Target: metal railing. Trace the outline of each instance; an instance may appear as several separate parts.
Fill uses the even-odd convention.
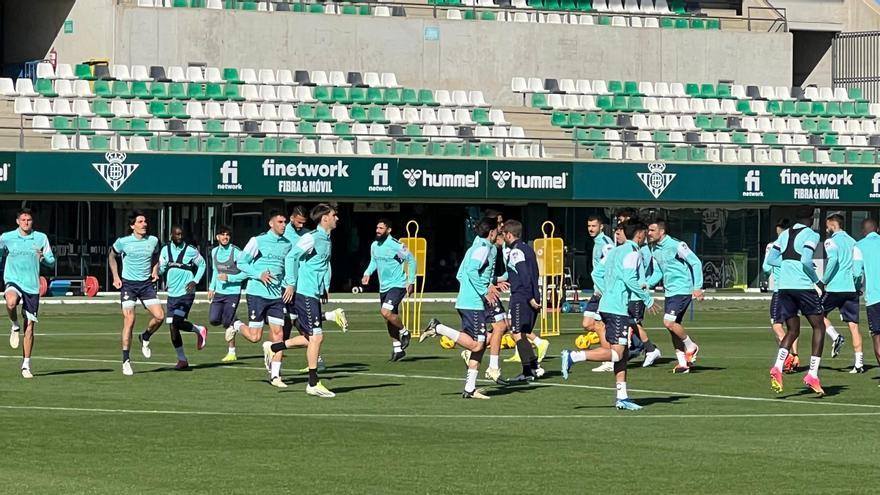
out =
[[[864,98],[874,102],[880,102],[880,31],[871,31],[867,32],[851,32],[837,33],[832,40],[832,85],[836,87],[858,87],[862,89]]]

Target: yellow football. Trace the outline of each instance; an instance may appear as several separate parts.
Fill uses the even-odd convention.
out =
[[[445,336],[441,336],[440,341],[440,346],[445,349],[453,349],[455,346],[455,342],[449,338]]]
[[[506,334],[502,337],[501,344],[501,348],[504,349],[511,349],[515,347],[515,342],[513,338],[510,334]]]
[[[579,349],[585,350],[590,348],[592,346],[600,343],[600,339],[597,333],[592,331],[579,335],[575,340],[575,346]]]

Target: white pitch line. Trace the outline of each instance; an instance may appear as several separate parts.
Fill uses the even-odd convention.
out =
[[[771,402],[779,404],[793,404],[816,405],[880,409],[880,405],[851,403],[800,400],[789,398],[785,399],[777,398],[739,396],[728,395],[641,389],[629,389],[634,392],[652,394],[675,395],[716,399],[767,402]],[[392,378],[436,380],[449,381],[461,381],[461,378],[437,376],[366,372],[357,371],[356,375]],[[613,387],[608,387],[562,383],[537,382],[527,385],[533,387],[560,387],[593,390],[609,391],[617,390]],[[120,364],[118,360],[36,356],[31,359],[79,362],[90,362]],[[219,366],[219,368],[243,370],[257,370],[265,373],[265,367],[253,367],[237,365]],[[134,361],[134,364],[149,364],[161,366],[172,366],[176,363]],[[0,355],[0,358],[13,359],[20,359],[20,356]],[[488,380],[478,380],[484,383],[494,383]]]
[[[383,418],[396,419],[417,417],[422,418],[451,419],[484,419],[488,418],[505,419],[596,419],[600,418],[621,419],[730,419],[777,418],[831,416],[880,416],[880,412],[810,413],[724,414],[662,414],[654,415],[642,413],[630,414],[548,415],[530,414],[514,415],[480,414],[397,414],[375,413],[292,413],[217,411],[146,410],[134,409],[82,408],[77,407],[0,405],[1,410],[21,410],[110,414],[180,415],[204,416],[275,417],[340,418]]]

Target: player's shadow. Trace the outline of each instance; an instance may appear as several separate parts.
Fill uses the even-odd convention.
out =
[[[676,403],[682,400],[692,398],[688,395],[671,395],[673,396],[657,397],[637,397],[632,401],[641,406],[646,406],[655,404],[659,404]]]
[[[113,372],[113,369],[105,368],[98,368],[94,369],[80,369],[64,370],[54,371],[42,373],[36,373],[35,376],[40,377],[54,376],[71,375],[81,374],[96,373],[100,373]]]
[[[403,385],[399,383],[380,383],[382,384],[362,385],[358,386],[338,387],[334,387],[331,389],[334,393],[339,394],[343,394],[360,390],[375,389],[379,388],[394,387],[398,387]]]
[[[190,365],[190,370],[210,369],[213,368],[235,366],[237,362],[236,362],[232,362],[226,363],[220,362],[206,363],[202,364]]]
[[[364,371],[370,368],[366,363],[340,363],[336,364],[330,365],[326,367],[326,372],[338,373],[343,372],[353,372]]]
[[[429,361],[434,360],[443,360],[448,358],[437,356],[415,356],[411,357],[407,356],[402,359],[402,361],[407,362]]]
[[[832,385],[828,386],[824,386],[823,389],[825,393],[824,396],[829,397],[837,395],[849,388],[848,386],[844,385]],[[803,388],[797,392],[780,397],[783,398],[792,398],[809,395],[815,396],[815,392],[808,388]],[[821,398],[820,396],[815,398]]]
[[[697,373],[717,371],[723,371],[728,368],[722,367],[716,367],[699,365],[695,365],[691,364],[689,373]]]
[[[541,388],[540,386],[531,382],[517,382],[495,388],[488,389],[485,394],[492,397],[497,397],[527,392]]]

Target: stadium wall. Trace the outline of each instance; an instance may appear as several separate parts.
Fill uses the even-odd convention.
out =
[[[748,84],[790,85],[792,69],[792,36],[788,33],[755,33],[727,31],[664,30],[579,26],[450,21],[425,18],[368,18],[307,14],[136,8],[125,4],[94,11],[93,19],[99,31],[114,25],[112,41],[103,36],[58,36],[56,43],[60,61],[75,62],[97,56],[112,56],[114,64],[183,65],[190,63],[240,67],[378,71],[395,72],[401,82],[409,86],[456,89],[482,89],[494,104],[513,105],[521,100],[508,89],[512,76],[522,76],[713,82],[726,79]],[[426,27],[439,27],[439,41],[425,40]],[[107,1],[91,0],[96,6]]]

